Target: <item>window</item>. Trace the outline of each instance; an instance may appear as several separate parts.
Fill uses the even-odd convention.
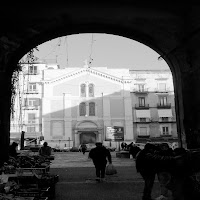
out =
[[[37,74],[37,66],[35,66],[31,65],[30,67],[29,65],[29,74]]]
[[[35,126],[27,126],[27,132],[32,133],[36,131],[35,128]]]
[[[144,84],[138,84],[138,90],[141,92],[145,91],[144,90]]]
[[[159,91],[166,91],[166,83],[159,83],[158,86]]]
[[[146,118],[139,118],[140,120],[140,122],[146,122]]]
[[[81,97],[86,97],[86,85],[85,84],[81,84],[80,88],[81,86],[80,90],[81,88]]]
[[[88,88],[89,90],[89,97],[94,97],[94,85],[93,84],[89,84]]]
[[[35,123],[36,116],[35,113],[28,113],[28,123]]]
[[[38,98],[27,98],[25,99],[24,100],[24,106],[32,107],[36,107],[37,109],[37,105],[38,107],[40,103],[40,99]]]
[[[159,99],[160,102],[159,102],[161,106],[166,106],[167,104],[167,97],[165,96],[161,96]]]
[[[94,102],[90,102],[89,105],[89,116],[95,116],[95,103]]]
[[[165,135],[169,135],[169,127],[165,126],[167,127],[162,127],[162,134]]]
[[[141,136],[146,136],[147,134],[147,127],[140,127],[139,134]]]
[[[80,116],[85,116],[86,114],[86,102],[85,104],[84,102],[80,104],[79,107]]]
[[[144,107],[145,105],[145,97],[139,97],[139,107]]]
[[[35,106],[35,100],[31,99],[28,99],[28,106]]]
[[[36,90],[36,83],[29,83],[28,87],[28,91],[31,92],[35,92]]]

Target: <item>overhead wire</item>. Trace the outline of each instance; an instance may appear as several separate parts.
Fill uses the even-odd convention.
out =
[[[48,53],[41,58],[42,59],[46,60],[44,59],[49,56],[51,54],[55,53],[57,49],[61,44],[61,40],[59,39],[57,43],[55,45],[51,45],[52,48],[50,52],[49,50],[49,53]]]
[[[62,40],[60,36],[58,39],[57,48],[58,48],[56,52],[55,51],[56,63],[59,61],[57,59],[59,55],[58,54],[59,50],[60,52]]]

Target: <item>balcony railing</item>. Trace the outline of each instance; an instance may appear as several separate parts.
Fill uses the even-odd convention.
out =
[[[135,93],[139,93],[139,94],[143,93],[144,94],[149,92],[148,89],[149,88],[139,89],[134,88],[133,91]]]
[[[38,110],[38,106],[26,106],[28,105],[22,107],[24,108],[22,109],[27,110]]]
[[[37,119],[33,120],[27,120],[23,121],[23,125],[26,125],[31,126],[32,125],[37,126],[41,125],[39,124],[39,120]]]
[[[171,107],[171,103],[162,104],[158,103],[157,106],[158,110],[159,108],[166,109],[172,108]]]
[[[170,88],[163,89],[157,88],[156,87],[154,91],[156,92],[154,93],[166,93],[170,92]]]
[[[149,109],[149,104],[135,104],[135,109]]]
[[[23,92],[26,94],[38,94],[40,92],[37,90],[28,90]]]
[[[151,119],[149,118],[136,118],[135,121],[132,122],[137,123],[142,123],[140,124],[147,123],[151,123]]]
[[[37,71],[30,71],[26,70],[28,71],[24,71],[24,75],[39,75],[40,73],[40,72],[36,70]]]
[[[166,133],[162,133],[161,132],[160,137],[164,138],[167,137],[172,137],[172,133],[170,132],[164,132]]]

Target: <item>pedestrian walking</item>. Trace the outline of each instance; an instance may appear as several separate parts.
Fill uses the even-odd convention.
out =
[[[158,180],[160,184],[160,196],[155,199],[158,200],[166,200],[168,199],[169,191],[167,187],[167,183],[168,185],[171,180],[172,176],[172,174],[171,176],[174,166],[174,165],[170,164],[172,163],[167,160],[169,159],[165,159],[161,160],[157,165],[156,168]],[[169,156],[173,157],[174,155],[174,154],[173,150],[169,147],[168,143],[163,143],[159,145],[159,149],[158,154],[161,156]]]
[[[81,144],[81,150],[83,154],[84,155],[87,149],[87,148],[86,144]]]
[[[143,195],[142,200],[151,200],[151,195],[153,187],[156,174],[155,165],[155,163],[150,160],[152,159],[149,159],[148,154],[154,154],[154,153],[156,150],[157,149],[155,145],[148,143],[147,143],[144,148],[143,150],[139,151],[139,152],[136,157],[136,168],[137,172],[139,172],[144,180],[145,183],[143,191]]]
[[[110,151],[103,146],[101,142],[97,142],[96,145],[96,147],[90,150],[89,154],[89,158],[91,158],[95,167],[96,171],[96,181],[101,182],[105,180],[105,171],[107,163],[108,160],[109,164],[112,164],[112,160],[111,156]]]

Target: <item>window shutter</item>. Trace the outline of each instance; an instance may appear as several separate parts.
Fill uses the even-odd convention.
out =
[[[89,89],[88,87],[89,91],[89,97],[94,97],[94,85],[93,84],[89,84]]]
[[[86,85],[85,84],[81,84],[81,97],[86,97]]]
[[[28,98],[25,98],[24,101],[24,106],[28,106]]]
[[[86,104],[85,103],[81,103],[79,106],[80,116],[85,116],[86,114]]]
[[[35,106],[39,106],[40,104],[40,99],[39,98],[35,98],[33,104]]]
[[[28,113],[28,120],[35,120],[35,113]]]
[[[89,116],[95,116],[95,103],[94,102],[90,102],[89,105]]]

